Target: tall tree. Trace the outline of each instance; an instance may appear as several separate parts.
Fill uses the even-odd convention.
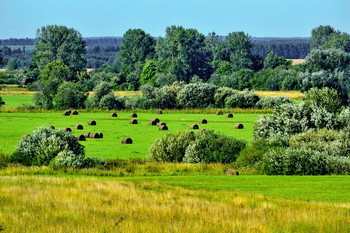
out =
[[[312,48],[313,49],[317,48],[321,48],[325,43],[330,35],[336,33],[340,33],[337,31],[332,27],[328,25],[324,26],[323,27],[322,25],[318,27],[313,29],[311,33],[312,35],[310,43]]]
[[[219,36],[214,32],[210,33],[209,33],[205,40],[207,50],[209,51],[211,56],[211,60],[210,64],[211,64],[214,70],[215,70],[219,67],[221,62],[224,61],[228,61],[230,60],[228,51],[227,46],[222,37]]]
[[[175,75],[178,80],[188,82],[195,75],[196,75],[205,80],[209,78],[211,73],[211,69],[209,64],[210,58],[209,54],[205,46],[205,36],[194,29],[186,29],[180,26],[171,26],[166,29],[166,38],[158,40],[156,48],[157,58],[160,64],[160,70],[165,73],[170,73]]]
[[[253,68],[254,64],[252,55],[251,50],[253,47],[253,45],[251,41],[251,37],[243,32],[231,32],[233,33],[229,33],[226,39],[228,48],[230,55],[230,60],[232,64],[233,71],[237,71],[241,69],[248,69]]]
[[[49,25],[38,29],[36,39],[37,43],[35,49],[34,61],[36,65],[39,69],[43,69],[47,64],[56,60],[62,61],[64,65],[68,66],[70,71],[70,79],[75,81],[76,77],[76,73],[83,70],[85,66],[86,62],[84,57],[85,51],[85,43],[81,34],[77,31],[72,28],[68,28],[64,26],[53,25]]]
[[[121,45],[121,50],[119,54],[119,59],[121,63],[121,72],[125,77],[132,73],[137,73],[135,74],[140,75],[141,71],[146,59],[152,59],[154,55],[155,50],[154,45],[155,47],[155,39],[148,34],[146,34],[143,30],[139,29],[130,29],[123,35],[123,39]]]

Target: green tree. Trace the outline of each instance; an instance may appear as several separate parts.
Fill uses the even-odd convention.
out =
[[[280,65],[279,62],[278,56],[277,55],[274,51],[270,51],[266,56],[264,60],[264,67],[265,69],[270,68],[272,69]]]
[[[158,69],[156,60],[146,60],[146,61],[143,67],[140,80],[141,85],[148,84],[153,85],[153,87],[156,83]]]
[[[313,29],[311,33],[312,34],[310,43],[312,48],[322,48],[322,47],[326,42],[328,38],[331,34],[338,33],[334,28],[328,25],[326,26],[322,26],[322,25],[318,27]]]
[[[348,53],[342,50],[338,49],[313,49],[306,58],[306,63],[309,69],[309,70],[314,71],[326,70],[332,72],[336,71],[337,70],[345,70],[350,68],[350,53]]]
[[[323,89],[312,88],[305,94],[304,101],[308,104],[315,108],[323,108],[330,112],[335,113],[339,113],[341,110],[341,101],[338,94],[336,90],[328,88],[328,87],[321,88]]]
[[[155,39],[148,34],[146,34],[143,30],[139,29],[130,29],[123,35],[123,39],[121,45],[121,50],[118,56],[119,60],[121,63],[121,73],[126,77],[133,72],[137,74],[137,76],[140,75],[146,59],[152,59],[154,55],[155,47],[154,49],[155,43]]]
[[[211,56],[211,61],[210,63],[214,71],[215,70],[219,67],[219,66],[222,61],[229,61],[229,55],[228,51],[227,46],[223,39],[214,32],[210,33],[209,33],[205,40],[206,48],[209,52]]]
[[[34,62],[39,69],[43,69],[47,64],[52,62],[56,60],[60,60],[65,65],[69,67],[70,73],[70,80],[76,80],[76,72],[81,71],[85,68],[86,61],[84,57],[85,51],[85,43],[81,34],[77,31],[72,28],[68,28],[64,26],[53,25],[49,25],[38,29],[36,39],[37,43],[35,49]]]
[[[82,92],[80,89],[79,85],[69,82],[64,82],[64,83],[60,85],[56,94],[54,98],[54,108],[59,109],[65,109],[72,108],[77,109],[82,108],[84,107],[84,103],[87,98],[87,97],[86,93]]]
[[[159,67],[161,72],[174,74],[179,81],[185,81],[187,84],[191,78],[195,75],[206,81],[211,75],[211,68],[209,64],[210,58],[209,54],[206,48],[205,40],[205,36],[194,29],[186,29],[182,27],[171,26],[166,28],[166,35],[165,39],[159,39],[157,42],[156,49],[157,59],[159,62]]]
[[[251,41],[251,37],[243,32],[231,32],[233,33],[229,33],[226,39],[231,61],[233,70],[237,71],[241,69],[249,69],[253,67],[254,63],[252,58],[251,49],[253,48],[253,44]]]
[[[323,46],[323,48],[328,49],[334,48],[335,49],[340,49],[346,52],[350,52],[350,35],[349,35],[345,33],[337,34],[339,33],[332,33],[327,39]]]

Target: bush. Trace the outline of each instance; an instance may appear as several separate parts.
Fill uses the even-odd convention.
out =
[[[329,155],[336,156],[350,156],[350,136],[348,133],[336,131],[337,130],[319,129],[320,130],[311,129],[304,133],[299,134],[292,136],[289,140],[289,146],[293,148],[298,148],[316,150],[316,151],[325,152]]]
[[[225,105],[228,108],[254,108],[256,104],[260,99],[259,96],[252,92],[248,91],[242,91],[235,93],[230,96],[226,98]]]
[[[225,102],[227,98],[228,97],[238,92],[238,91],[231,88],[225,87],[221,87],[217,89],[214,96],[215,104],[216,107],[223,108],[225,107]]]
[[[341,101],[338,94],[336,90],[328,88],[329,87],[325,87],[321,89],[316,88],[312,88],[308,91],[306,93],[304,98],[304,102],[311,105],[313,107],[319,108],[323,108],[329,112],[334,113],[339,113],[341,110],[341,105],[342,107]]]
[[[154,144],[150,147],[149,151],[150,153],[149,158],[154,161],[161,162],[182,162],[187,148],[196,138],[195,134],[191,132],[178,132],[174,133],[170,133],[161,138],[156,140]]]
[[[103,96],[100,101],[98,107],[101,109],[105,109],[109,110],[116,109],[123,109],[124,107],[123,103],[119,99],[118,97],[111,93],[108,94]]]
[[[87,94],[79,90],[80,88],[77,84],[69,82],[65,82],[59,86],[58,90],[54,98],[54,107],[57,109],[65,109],[72,108],[77,109],[82,108],[84,107],[84,103],[87,98]]]
[[[47,128],[41,127],[33,132],[32,134],[23,139],[19,142],[15,152],[11,155],[11,161],[23,164],[27,166],[35,165],[40,166],[45,165],[49,165],[52,159],[56,157],[60,152],[65,151],[69,151],[76,156],[84,156],[85,152],[84,150],[84,146],[79,143],[76,137],[69,132],[62,130],[55,130]]]
[[[275,97],[266,97],[261,99],[256,103],[256,107],[260,109],[265,108],[274,108],[280,105],[285,104],[292,103],[290,99],[286,97],[282,96],[279,96]]]
[[[326,153],[313,150],[309,149],[302,149],[289,148],[285,149],[272,150],[266,153],[263,158],[263,165],[265,173],[269,175],[316,175],[339,174],[348,174],[350,171],[350,158],[346,157],[340,157],[330,156]]]
[[[189,84],[187,85],[178,93],[177,100],[178,105],[188,109],[193,108],[205,108],[209,106],[213,106],[215,102],[214,97],[215,92],[218,87],[214,85],[205,83],[195,83],[193,84]]]
[[[194,141],[187,147],[183,161],[190,163],[231,163],[235,161],[239,155],[239,154],[246,146],[246,141],[236,139],[225,135],[217,134],[212,131],[204,131],[197,136],[195,141]]]

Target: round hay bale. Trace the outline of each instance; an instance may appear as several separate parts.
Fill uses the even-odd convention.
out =
[[[224,173],[228,176],[237,175],[239,175],[239,172],[237,170],[233,169],[229,169]]]
[[[158,110],[157,109],[156,114],[162,114],[162,110]]]
[[[72,129],[68,127],[63,129],[63,130],[67,132],[72,132]]]
[[[75,129],[79,130],[83,130],[83,126],[81,125],[77,125],[76,124]]]
[[[84,132],[83,135],[87,138],[89,138],[91,133],[89,132]]]
[[[159,127],[163,125],[166,126],[166,123],[164,122],[160,122],[156,125]]]
[[[29,136],[31,135],[29,134],[25,134],[24,136],[23,134],[21,138],[24,139],[25,139]]]
[[[154,122],[158,123],[160,122],[159,118],[153,118],[152,121],[156,121]]]
[[[132,144],[133,142],[134,141],[130,138],[123,138],[121,142],[123,144]]]
[[[64,117],[65,116],[69,116],[71,113],[71,111],[69,110],[67,110],[63,112]]]
[[[0,105],[5,105],[5,102],[4,101],[0,101]]]
[[[199,129],[199,126],[196,124],[192,124],[190,127],[190,129]]]
[[[79,114],[78,111],[73,111],[72,110],[71,115],[78,115]]]
[[[56,128],[53,126],[48,126],[45,128],[52,129],[54,130]]]
[[[199,124],[207,124],[207,120],[205,119],[200,119],[199,122]]]
[[[165,125],[160,125],[159,128],[159,130],[168,130],[168,127]]]
[[[153,121],[149,121],[148,124],[148,125],[153,126],[157,125],[157,122],[152,120]]]
[[[226,118],[233,118],[233,114],[229,113],[230,114],[226,114]]]
[[[89,120],[88,125],[96,125],[96,121],[92,120],[93,121],[90,121]]]
[[[117,117],[118,116],[117,113],[111,113],[110,117]]]
[[[222,111],[218,111],[217,110],[216,115],[223,115],[223,112]]]
[[[104,137],[103,133],[99,133],[99,138],[103,138]]]
[[[79,142],[80,141],[86,141],[86,139],[84,135],[79,135],[77,136],[76,136]]]
[[[135,119],[133,119],[129,121],[129,124],[138,124],[138,121]]]
[[[95,139],[99,138],[99,133],[91,133],[89,136],[90,138]]]
[[[244,127],[244,125],[242,124],[236,124],[235,127],[235,129],[243,129]]]
[[[129,115],[131,116],[129,117],[133,118],[137,118],[137,114],[135,113],[133,113]]]

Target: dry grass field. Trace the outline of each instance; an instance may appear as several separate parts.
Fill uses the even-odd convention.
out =
[[[292,61],[292,65],[296,65],[301,64],[305,62],[305,59],[286,59]]]
[[[273,97],[280,96],[284,96],[293,100],[299,100],[303,98],[304,94],[302,92],[298,91],[254,91],[255,93],[261,97],[269,97],[269,96]]]

